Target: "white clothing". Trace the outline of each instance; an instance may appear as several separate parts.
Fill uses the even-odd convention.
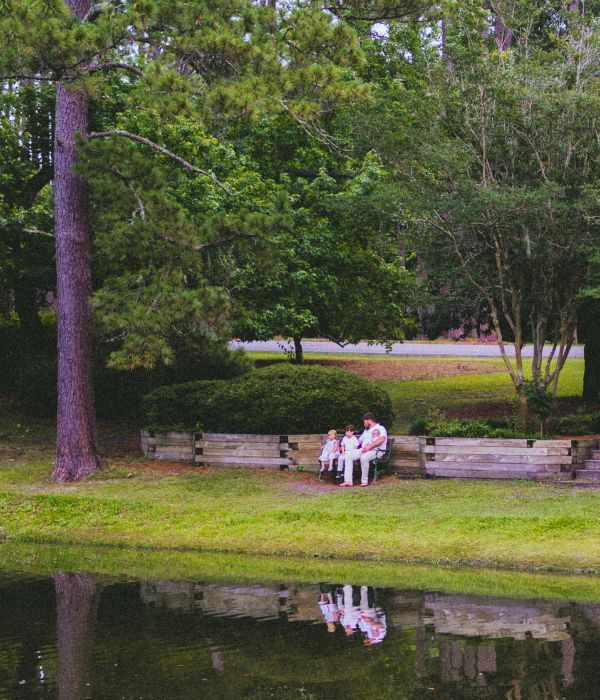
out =
[[[364,454],[360,448],[345,453],[340,459],[344,461],[344,482],[351,484],[353,483],[353,462],[356,460],[360,460],[361,466],[361,484],[368,484],[368,479],[370,464],[381,452],[380,450],[372,450],[365,453]]]
[[[340,456],[338,448],[339,444],[337,440],[328,439],[324,446],[318,461],[325,462],[331,459],[336,459]]]
[[[341,613],[339,621],[343,628],[351,628],[353,631],[358,626],[360,617],[360,611],[353,603],[353,589],[351,585],[343,585],[343,596],[342,600],[338,599],[338,606]]]
[[[358,438],[354,435],[350,437],[346,436],[341,440],[341,444],[344,448],[346,452],[353,449],[357,448],[359,444]]]
[[[327,602],[319,602],[319,606],[323,617],[325,622],[328,623],[337,621],[337,617],[338,607],[336,604]]]
[[[363,447],[371,443],[380,437],[384,437],[384,441],[375,449],[385,451],[387,448],[387,431],[385,427],[378,423],[372,427],[364,431],[359,438],[359,444]]]

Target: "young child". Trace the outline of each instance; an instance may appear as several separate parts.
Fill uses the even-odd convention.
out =
[[[353,425],[347,425],[345,431],[345,437],[341,440],[340,451],[340,457],[338,460],[336,479],[342,479],[344,475],[344,461],[342,457],[345,453],[357,448],[359,443],[358,439],[355,435],[355,429]]]
[[[333,470],[333,463],[335,459],[339,459],[340,454],[339,451],[339,442],[337,439],[337,430],[330,430],[327,434],[327,440],[322,449],[319,459],[321,466],[319,473],[319,479],[322,479],[322,475],[326,470],[326,463],[329,462],[328,472]]]

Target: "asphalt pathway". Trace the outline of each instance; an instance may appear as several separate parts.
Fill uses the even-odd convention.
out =
[[[386,355],[401,357],[463,357],[500,358],[500,352],[498,346],[494,343],[485,343],[479,344],[455,342],[451,343],[426,343],[413,341],[393,344],[388,354],[384,346],[378,345],[370,345],[364,342],[348,345],[343,348],[330,341],[304,341],[302,345],[305,353],[349,354]],[[248,351],[271,352],[281,352],[285,349],[293,349],[293,344],[283,341],[254,341],[250,342],[232,341],[229,346],[233,349],[241,347]],[[576,346],[571,349],[569,356],[573,358],[583,358],[583,346]],[[532,357],[532,346],[526,346],[523,350],[523,357]],[[513,346],[507,346],[507,351],[510,356],[514,356],[514,350]],[[545,357],[550,353],[550,347],[546,347],[544,353]]]

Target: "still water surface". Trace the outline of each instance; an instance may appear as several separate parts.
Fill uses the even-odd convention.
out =
[[[58,573],[41,578],[0,571],[0,699],[58,698],[62,700],[135,698],[170,699],[195,698],[345,698],[411,698],[534,700],[600,698],[600,600],[597,604],[450,595],[434,591],[385,589],[339,582],[316,584],[247,583],[162,580],[123,580],[87,574]]]

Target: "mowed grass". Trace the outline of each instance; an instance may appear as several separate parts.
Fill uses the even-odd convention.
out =
[[[53,423],[34,422],[6,415],[0,419],[0,524],[14,541],[32,541],[174,550],[190,550],[348,559],[359,558],[392,562],[401,561],[505,567],[533,570],[600,571],[600,493],[525,482],[401,481],[391,478],[367,489],[344,490],[317,484],[314,475],[271,471],[185,468],[175,475],[172,465],[158,464],[115,448],[123,431],[132,431],[132,426],[104,426],[104,455],[108,455],[106,469],[95,478],[78,484],[60,485],[51,481]],[[511,383],[504,372],[387,383],[401,416],[415,415],[414,407],[438,409],[512,399]],[[583,362],[571,359],[562,376],[559,394],[576,395],[580,390]]]
[[[51,450],[39,447],[31,453],[15,444],[14,457],[0,459],[0,523],[14,540],[224,552],[310,556],[508,567],[533,570],[600,571],[600,493],[585,490],[567,491],[548,485],[524,482],[400,481],[392,477],[366,489],[343,490],[336,487],[319,485],[314,475],[255,470],[213,469],[187,469],[181,475],[162,472],[169,467],[133,457],[112,458],[99,478],[62,486],[50,481]]]
[[[417,589],[467,595],[500,596],[525,599],[537,598],[585,602],[600,600],[600,577],[595,576],[506,571],[478,568],[433,566],[376,561],[368,562],[316,557],[270,557],[255,555],[221,554],[161,549],[136,549],[120,547],[97,547],[74,545],[35,544],[7,541],[0,546],[0,570],[29,575],[50,575],[57,571],[85,571],[112,580],[116,578],[198,580],[219,584],[252,584],[270,582],[284,585],[344,581],[359,585],[405,589]]]
[[[499,373],[462,375],[425,380],[396,382],[386,382],[384,386],[390,395],[396,412],[396,420],[395,429],[401,432],[405,431],[411,417],[418,415],[425,415],[428,411],[437,410],[443,411],[463,407],[471,407],[480,403],[483,409],[486,404],[503,402],[516,404],[515,391],[511,380],[501,360],[485,360],[478,361],[498,366]],[[568,360],[561,373],[557,393],[557,397],[570,397],[581,396],[583,382],[584,360],[577,358]]]

